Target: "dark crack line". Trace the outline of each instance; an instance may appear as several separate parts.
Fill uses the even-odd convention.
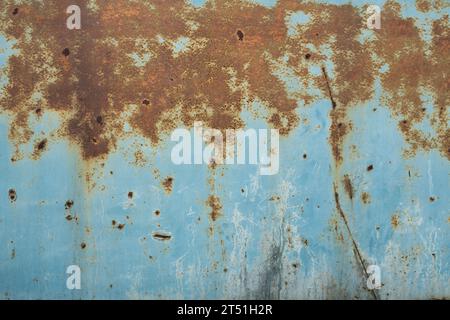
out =
[[[333,183],[334,191],[334,195],[337,209],[346,227],[348,233],[353,245],[354,251],[366,277],[366,280],[369,279],[369,275],[367,272],[366,264],[365,263],[358,246],[354,238],[350,228],[348,222],[347,218],[341,207],[338,193],[336,183]],[[375,300],[378,300],[378,296],[374,290],[369,290],[373,296]]]
[[[324,66],[321,67],[321,68],[325,79],[328,93],[330,99],[332,104],[333,109],[336,108],[337,105],[334,99],[333,95],[329,81],[329,79],[328,75]]]

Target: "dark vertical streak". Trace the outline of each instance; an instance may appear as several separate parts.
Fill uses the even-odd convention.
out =
[[[336,184],[335,183],[333,184],[334,190],[334,195],[336,206],[337,209],[345,225],[350,238],[351,239],[354,251],[364,273],[368,280],[369,276],[367,272],[367,268],[358,246],[353,236],[350,228],[348,222],[347,218],[341,207],[338,193]],[[375,300],[378,300],[378,296],[374,290],[370,290],[370,291],[373,296]]]

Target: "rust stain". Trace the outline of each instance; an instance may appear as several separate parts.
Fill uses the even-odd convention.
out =
[[[117,141],[126,135],[124,127],[126,122],[156,145],[169,131],[181,125],[192,126],[195,120],[201,120],[210,127],[220,129],[243,127],[241,112],[254,101],[261,101],[268,112],[266,121],[286,136],[299,124],[296,108],[313,103],[317,98],[302,92],[288,93],[283,82],[273,73],[283,56],[289,57],[285,63],[304,84],[311,83],[330,99],[330,141],[335,162],[342,162],[342,143],[353,127],[348,119],[348,110],[373,98],[374,82],[379,76],[385,93],[383,97],[393,116],[399,120],[399,129],[410,147],[405,154],[412,155],[419,150],[437,149],[450,160],[450,132],[447,125],[449,99],[448,90],[449,50],[448,17],[432,21],[432,43],[428,49],[413,18],[401,18],[398,2],[388,0],[383,8],[383,29],[374,31],[375,38],[363,44],[357,38],[366,27],[363,11],[350,5],[334,5],[283,0],[270,9],[252,2],[216,0],[214,4],[195,9],[182,0],[152,1],[152,5],[121,0],[112,3],[99,1],[97,10],[88,10],[87,0],[77,2],[83,12],[83,28],[74,32],[66,29],[63,23],[66,19],[65,10],[71,1],[47,1],[39,5],[24,2],[17,6],[13,0],[7,0],[0,10],[4,15],[0,27],[7,39],[18,41],[14,47],[19,53],[9,58],[7,73],[9,80],[0,99],[2,111],[14,116],[8,138],[17,145],[14,159],[22,159],[18,146],[29,142],[34,135],[30,127],[30,113],[51,110],[58,112],[63,119],[58,135],[76,142],[86,160],[102,158],[116,148]],[[424,86],[432,93],[434,106],[430,121],[437,134],[431,137],[416,127],[425,117],[420,94]],[[294,11],[303,11],[313,18],[295,35],[287,35],[286,17]],[[181,37],[189,39],[188,45],[180,52],[175,52],[173,44]],[[322,65],[322,76],[313,75],[308,72],[309,63]],[[423,12],[439,5],[418,0],[417,7]],[[333,76],[329,74],[325,66],[330,59],[334,65]],[[320,51],[323,46],[331,46],[332,57]],[[135,57],[151,57],[144,63],[136,63]],[[387,72],[378,71],[382,65],[388,65]],[[38,91],[40,98],[32,99]]]
[[[349,198],[352,200],[354,196],[354,191],[352,183],[349,175],[347,173],[345,176],[344,174],[343,182],[345,190]]]
[[[8,194],[8,198],[9,198],[11,203],[15,202],[17,199],[17,194],[15,190],[13,189],[9,189]]]
[[[400,223],[400,217],[396,214],[391,217],[391,225],[393,229],[397,229]]]
[[[162,241],[167,241],[172,239],[172,235],[166,232],[154,232],[152,235],[152,236],[155,240]]]
[[[336,184],[334,184],[334,196],[336,207],[337,210],[344,224],[352,244],[355,255],[365,277],[369,278],[365,261],[362,255],[358,245],[352,233],[349,225],[348,220],[341,206],[338,193]],[[377,293],[376,295],[375,291],[371,290],[370,292],[375,300],[379,299],[378,298]],[[336,231],[337,229],[337,223],[336,225]]]
[[[35,144],[34,149],[32,156],[32,159],[39,159],[42,154],[46,149],[47,147],[48,141],[46,138],[44,139]]]
[[[65,203],[65,209],[68,210],[72,208],[74,204],[74,201],[72,200],[67,200]]]
[[[361,195],[361,199],[364,204],[369,204],[371,202],[371,198],[369,193],[367,192],[363,192]]]
[[[222,214],[222,205],[219,197],[215,195],[210,195],[207,200],[206,203],[209,207],[211,211],[210,211],[209,215],[212,221],[216,221]]]
[[[172,192],[173,188],[173,181],[174,181],[173,177],[166,177],[161,183],[166,193],[166,194],[170,194]]]

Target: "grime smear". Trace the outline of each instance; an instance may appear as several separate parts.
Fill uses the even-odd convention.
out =
[[[129,124],[136,134],[141,135],[156,146],[175,128],[182,126],[192,127],[194,121],[200,120],[213,129],[243,128],[242,111],[258,100],[266,110],[265,121],[285,136],[300,125],[298,109],[306,107],[318,99],[329,99],[331,124],[329,137],[333,158],[338,166],[343,161],[342,146],[353,125],[348,118],[349,110],[373,98],[375,82],[380,79],[383,91],[382,100],[399,124],[398,128],[407,143],[406,156],[412,156],[418,151],[437,150],[450,160],[450,132],[448,128],[448,70],[450,70],[448,16],[431,21],[432,38],[429,44],[424,41],[412,18],[402,18],[398,2],[388,0],[383,7],[383,27],[365,42],[358,40],[361,33],[366,30],[364,11],[355,6],[304,3],[294,0],[278,1],[271,6],[264,6],[255,2],[219,0],[196,7],[185,1],[150,1],[151,5],[121,0],[111,2],[97,1],[95,11],[84,1],[78,1],[83,17],[83,28],[75,32],[64,27],[69,1],[48,1],[38,4],[27,0],[16,6],[15,1],[6,0],[1,9],[0,29],[5,38],[15,42],[13,49],[18,52],[10,57],[4,70],[9,80],[0,94],[0,110],[12,117],[8,138],[17,147],[13,159],[21,159],[20,146],[32,141],[33,133],[30,127],[30,114],[56,111],[62,119],[56,138],[68,139],[78,146],[85,160],[103,158],[116,149],[118,141],[127,135],[125,128]],[[427,117],[420,92],[425,88],[432,94],[433,108],[429,119],[435,133],[431,135],[416,127]],[[276,71],[288,68],[304,87],[289,93]],[[302,24],[296,24],[294,34],[286,23],[293,12],[302,12],[310,18]],[[173,46],[180,39],[186,39],[183,49],[179,51]],[[417,5],[421,11],[433,10],[422,0]],[[322,73],[311,73],[308,68],[313,65],[321,67]],[[331,53],[324,52],[323,47],[329,47]],[[331,62],[334,72],[327,68]],[[40,150],[33,158],[39,158]]]

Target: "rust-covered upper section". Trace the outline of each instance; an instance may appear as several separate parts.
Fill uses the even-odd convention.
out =
[[[348,119],[348,110],[373,98],[377,78],[381,83],[383,104],[389,107],[410,147],[407,152],[436,149],[450,160],[450,132],[448,128],[449,85],[448,70],[450,70],[448,16],[431,22],[431,41],[425,41],[421,30],[412,18],[402,18],[399,3],[388,1],[382,9],[382,29],[367,30],[365,9],[348,5],[336,5],[305,3],[295,0],[279,0],[273,9],[247,1],[227,0],[208,1],[202,8],[195,8],[180,0],[124,1],[51,0],[41,2],[4,0],[0,9],[0,31],[6,39],[13,42],[16,53],[9,58],[6,71],[9,80],[0,96],[0,110],[12,116],[9,138],[17,146],[33,141],[35,145],[32,157],[36,158],[51,146],[51,139],[67,138],[79,145],[84,159],[95,159],[106,155],[115,148],[117,141],[128,134],[126,128],[130,127],[157,145],[167,132],[180,125],[192,126],[194,120],[201,120],[210,127],[221,129],[243,127],[242,110],[253,112],[252,103],[259,102],[266,108],[265,120],[286,135],[300,123],[297,110],[323,98],[330,99],[331,117],[330,142],[335,162],[342,162],[342,142],[353,126]],[[43,137],[35,141],[32,124],[49,111],[57,112],[62,120],[55,137]],[[82,30],[67,30],[66,25],[66,8],[74,3],[81,7]],[[310,16],[309,23],[294,26],[295,32],[289,32],[289,18],[299,10]],[[416,7],[423,12],[443,9],[444,3],[419,0]],[[302,85],[302,89],[290,90],[281,75],[287,69]],[[417,126],[427,118],[436,134],[423,131]],[[423,98],[424,93],[431,95],[433,110],[425,110]],[[322,72],[313,74],[309,72],[311,64],[319,66]],[[375,34],[362,40],[365,31]],[[21,157],[18,147],[16,159]]]

